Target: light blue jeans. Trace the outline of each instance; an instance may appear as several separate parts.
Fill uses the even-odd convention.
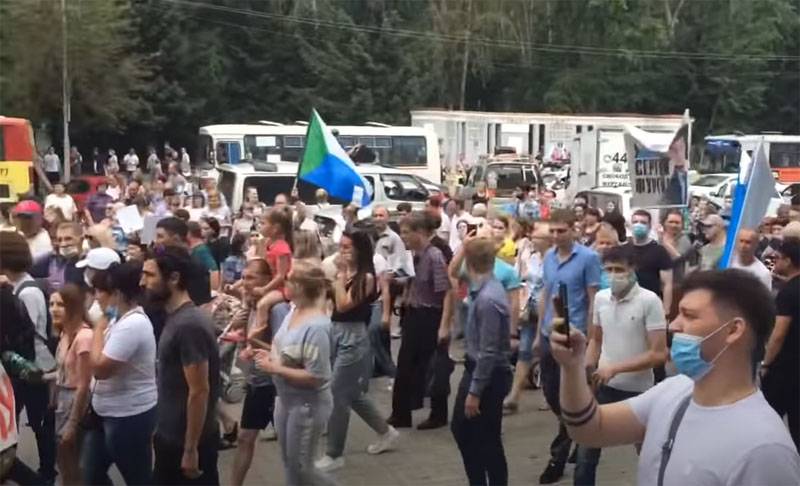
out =
[[[388,431],[388,425],[372,400],[366,394],[372,367],[371,362],[372,357],[367,328],[364,322],[334,322],[332,330],[333,346],[332,358],[333,366],[331,389],[333,396],[333,409],[329,420],[326,453],[333,458],[340,457],[343,453],[347,436],[351,409],[357,413],[377,434],[382,435]]]
[[[332,409],[332,403],[329,394],[325,399],[318,400],[311,402],[302,402],[296,399],[283,400],[279,395],[276,400],[274,422],[281,449],[281,453],[285,474],[285,481],[287,486],[328,485],[336,485],[335,481],[325,473],[314,467],[314,457],[318,442],[327,423]]]

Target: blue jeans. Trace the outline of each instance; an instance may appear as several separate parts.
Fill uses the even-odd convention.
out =
[[[84,483],[94,485],[112,485],[107,473],[112,463],[117,466],[127,485],[146,485],[151,483],[152,471],[152,437],[156,422],[157,415],[155,406],[149,410],[140,414],[126,417],[101,417],[99,427],[87,431],[84,437],[81,458],[81,464],[84,476]]]
[[[577,449],[577,458],[573,481],[575,486],[594,485],[595,481],[596,470],[602,450],[598,448],[591,448],[579,445]],[[633,392],[625,391],[606,386],[601,386],[596,393],[596,397],[599,404],[605,404],[619,402],[641,394],[638,392]]]
[[[391,355],[389,330],[383,328],[381,321],[382,307],[382,301],[377,301],[372,304],[372,312],[368,331],[371,351],[373,356],[374,370],[379,374],[388,376],[393,378],[396,372],[396,368]]]

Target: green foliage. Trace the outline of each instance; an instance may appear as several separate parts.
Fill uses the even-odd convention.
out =
[[[767,130],[798,132],[800,116],[800,14],[796,0],[119,0],[96,1],[67,0],[73,117],[76,131],[88,138],[123,129],[131,138],[152,143],[162,137],[188,145],[200,124],[265,120],[285,122],[307,119],[311,107],[316,107],[330,123],[408,123],[408,110],[425,106],[508,111],[681,113],[688,106],[697,120],[698,137],[708,132]],[[0,5],[0,110],[56,125],[60,117],[60,9],[56,0],[4,0]]]

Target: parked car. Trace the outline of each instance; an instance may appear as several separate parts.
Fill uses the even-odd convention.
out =
[[[737,181],[734,176],[734,179],[729,181],[724,184],[715,192],[710,193],[707,198],[709,202],[713,204],[719,209],[724,210],[725,206],[725,199],[733,197],[733,192]],[[777,213],[778,209],[784,202],[777,189],[773,189],[773,193],[765,216],[774,217]]]
[[[224,164],[219,166],[219,181],[218,186],[234,212],[238,211],[243,201],[246,187],[255,187],[258,191],[260,200],[268,205],[272,204],[276,195],[280,193],[290,194],[294,185],[299,165],[294,162],[242,162],[234,165]],[[359,164],[357,170],[373,188],[373,204],[385,206],[391,214],[396,213],[396,205],[402,202],[409,202],[414,210],[424,209],[425,203],[432,193],[418,177],[399,170],[373,164]],[[309,205],[314,205],[317,186],[299,179],[297,186],[299,199]],[[340,206],[351,202],[332,198],[328,201],[333,205]]]
[[[738,174],[722,173],[719,174],[707,174],[701,175],[694,181],[690,183],[689,190],[689,196],[692,197],[708,198],[713,193],[717,193],[725,185],[729,182],[737,180]]]

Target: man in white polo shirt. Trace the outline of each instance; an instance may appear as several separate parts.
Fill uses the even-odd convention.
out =
[[[736,254],[731,264],[731,268],[738,268],[746,271],[757,277],[770,291],[772,287],[772,277],[771,273],[761,261],[756,258],[756,252],[759,241],[759,235],[757,231],[750,229],[744,229],[739,231],[736,243]]]
[[[634,254],[628,246],[617,246],[609,249],[603,256],[603,267],[609,278],[610,287],[599,291],[595,296],[592,321],[594,328],[587,347],[587,368],[596,387],[595,395],[599,404],[618,402],[635,396],[651,388],[654,383],[653,368],[664,364],[667,357],[666,334],[666,322],[660,298],[653,292],[642,287],[637,282]],[[594,485],[596,469],[602,449],[579,446],[574,477],[575,484]]]

